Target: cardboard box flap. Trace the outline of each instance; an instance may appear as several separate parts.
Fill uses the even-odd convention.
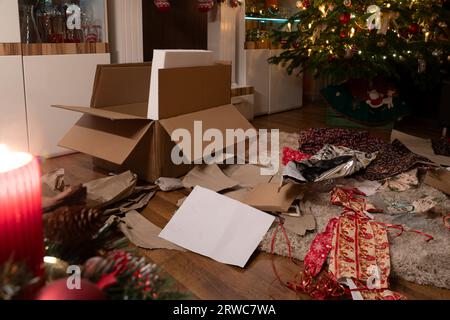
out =
[[[51,107],[73,111],[94,116],[111,120],[126,120],[147,119],[142,117],[134,115],[121,113],[113,111],[103,108],[92,108],[76,106],[53,105]],[[118,107],[120,106],[115,106]]]
[[[174,141],[183,153],[184,157],[191,163],[196,162],[201,160],[206,146],[210,145],[212,141],[203,141],[203,135],[206,130],[213,129],[220,131],[222,135],[224,148],[220,150],[215,150],[215,152],[221,151],[238,143],[246,140],[247,136],[241,137],[234,139],[226,139],[226,133],[227,129],[241,129],[245,131],[254,128],[241,114],[233,105],[223,105],[223,106],[212,108],[205,110],[158,121],[171,137],[175,130],[186,130],[190,133],[191,139],[190,143],[183,142],[184,136],[178,141]],[[195,150],[195,141],[201,141],[202,145],[201,150]],[[190,150],[183,150],[189,147],[190,145]]]
[[[60,146],[84,153],[119,165],[123,164],[137,145],[147,132],[153,123],[146,120],[137,120],[133,121],[123,120],[117,120],[113,121],[103,118],[86,114],[75,124],[59,143]]]
[[[150,105],[149,118],[155,120],[162,119],[166,119],[219,106],[226,105],[231,103],[231,65],[217,64],[212,66],[159,69],[159,107],[156,105]],[[159,117],[154,117],[152,110],[158,108]]]
[[[150,85],[151,67],[151,63],[136,63],[132,64],[121,64],[99,65],[97,67],[92,96],[91,101],[91,107],[96,108],[101,108],[116,105],[123,105],[139,103],[148,103]]]

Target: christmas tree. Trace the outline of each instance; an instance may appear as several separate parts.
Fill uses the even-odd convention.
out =
[[[397,82],[407,80],[422,88],[436,85],[444,73],[448,71],[450,56],[450,36],[448,24],[450,23],[450,1],[443,0],[302,0],[297,2],[298,12],[289,19],[290,26],[297,26],[297,28],[286,28],[274,32],[273,39],[282,44],[284,50],[281,54],[270,59],[271,63],[285,65],[289,73],[309,71],[316,75],[324,76],[335,85],[353,79],[373,79],[378,76]]]

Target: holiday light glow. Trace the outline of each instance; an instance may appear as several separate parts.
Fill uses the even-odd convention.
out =
[[[372,79],[377,76],[395,79],[407,78],[421,89],[437,86],[441,77],[427,78],[428,71],[448,68],[450,53],[449,39],[450,35],[447,19],[450,8],[450,1],[433,0],[425,1],[408,0],[402,1],[358,1],[348,0],[337,2],[300,0],[295,3],[299,10],[287,21],[301,20],[296,29],[288,34],[282,30],[274,30],[271,36],[275,42],[281,42],[285,50],[277,56],[270,57],[269,62],[286,67],[288,72],[308,71],[326,77],[330,84],[339,84],[352,79]],[[419,64],[421,72],[417,72]]]
[[[0,173],[11,171],[15,169],[19,168],[27,164],[32,161],[32,156],[29,154],[21,152],[14,152],[9,149],[5,144],[0,144]]]

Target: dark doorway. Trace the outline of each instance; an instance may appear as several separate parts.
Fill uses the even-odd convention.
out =
[[[156,7],[153,0],[143,0],[143,29],[144,57],[145,61],[151,61],[153,57],[153,49],[207,49],[207,13],[200,13],[197,9],[196,1],[189,0],[171,1],[171,9],[167,12],[160,12]]]

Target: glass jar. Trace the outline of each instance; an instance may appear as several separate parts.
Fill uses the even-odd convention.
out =
[[[63,43],[65,38],[66,29],[65,24],[65,10],[61,0],[52,0],[53,11],[53,15],[51,23],[52,25],[51,27],[52,33],[50,36],[48,41],[52,43]]]

